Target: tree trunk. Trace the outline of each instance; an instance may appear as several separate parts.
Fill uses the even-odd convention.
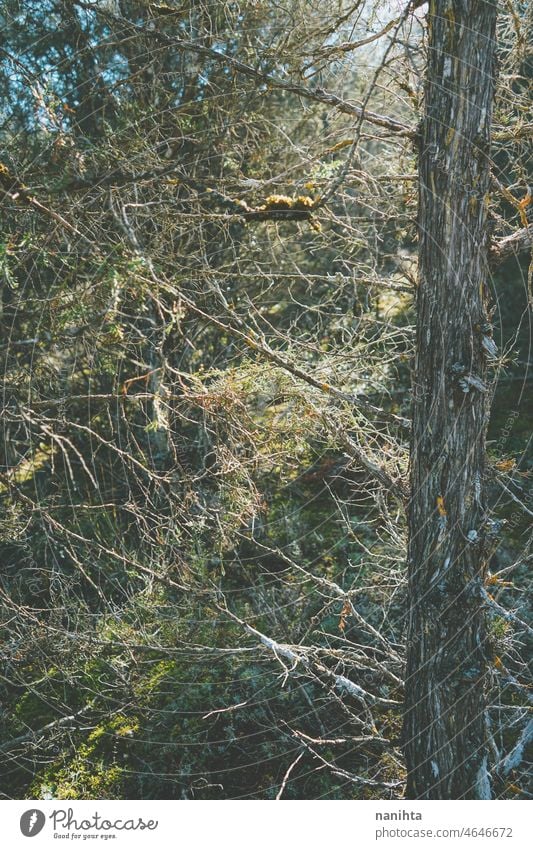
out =
[[[487,361],[495,351],[487,316],[485,299],[488,258],[487,200],[490,180],[489,146],[495,53],[496,5],[482,0],[431,0],[428,15],[429,33],[425,115],[420,134],[419,247],[419,285],[417,293],[417,351],[415,369],[411,455],[411,497],[409,515],[409,589],[410,595],[404,735],[408,775],[408,797],[420,799],[490,798],[487,758],[485,709],[489,656],[480,588],[484,579],[490,530],[484,502],[485,435],[489,409],[486,383]]]

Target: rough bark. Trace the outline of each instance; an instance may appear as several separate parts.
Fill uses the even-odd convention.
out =
[[[424,118],[420,132],[419,247],[419,284],[417,294],[417,351],[414,380],[409,521],[409,582],[410,602],[404,734],[409,798],[426,799],[489,798],[485,714],[488,653],[481,589],[486,566],[486,551],[491,527],[486,514],[483,491],[488,395],[486,388],[488,359],[495,354],[485,300],[489,245],[486,202],[490,184],[489,151],[495,48],[495,4],[480,0],[431,0],[428,15],[428,62]]]

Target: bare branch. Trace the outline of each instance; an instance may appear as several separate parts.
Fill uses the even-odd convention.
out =
[[[489,258],[491,266],[496,267],[512,257],[517,257],[532,250],[533,248],[533,223],[526,228],[523,228],[510,235],[503,238],[492,245]]]

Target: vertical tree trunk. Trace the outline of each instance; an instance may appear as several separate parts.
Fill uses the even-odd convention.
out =
[[[487,766],[485,718],[487,653],[484,616],[479,590],[485,572],[486,521],[484,498],[485,437],[488,411],[485,379],[488,353],[493,346],[484,301],[488,254],[487,201],[490,180],[489,151],[495,53],[496,4],[482,0],[430,0],[428,62],[424,118],[420,137],[419,252],[419,286],[417,296],[417,335],[411,455],[411,498],[409,518],[409,577],[410,609],[404,734],[408,772],[408,798],[436,799],[491,798]]]

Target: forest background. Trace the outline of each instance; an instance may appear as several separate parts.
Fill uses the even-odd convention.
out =
[[[1,203],[2,450],[0,460],[0,519],[2,631],[1,792],[4,798],[400,799],[405,791],[402,720],[407,614],[406,517],[417,269],[418,128],[423,114],[428,34],[425,4],[304,0],[188,0],[172,2],[5,0],[0,7]],[[498,11],[498,69],[492,135],[491,237],[501,250],[489,277],[494,342],[487,391],[492,401],[486,478],[493,537],[486,601],[491,653],[488,721],[493,788],[497,798],[530,798],[526,744],[531,740],[529,657],[531,633],[527,570],[531,560],[531,400],[530,253],[505,248],[505,239],[528,227],[532,124],[531,101],[533,14],[530,4],[504,0]]]

